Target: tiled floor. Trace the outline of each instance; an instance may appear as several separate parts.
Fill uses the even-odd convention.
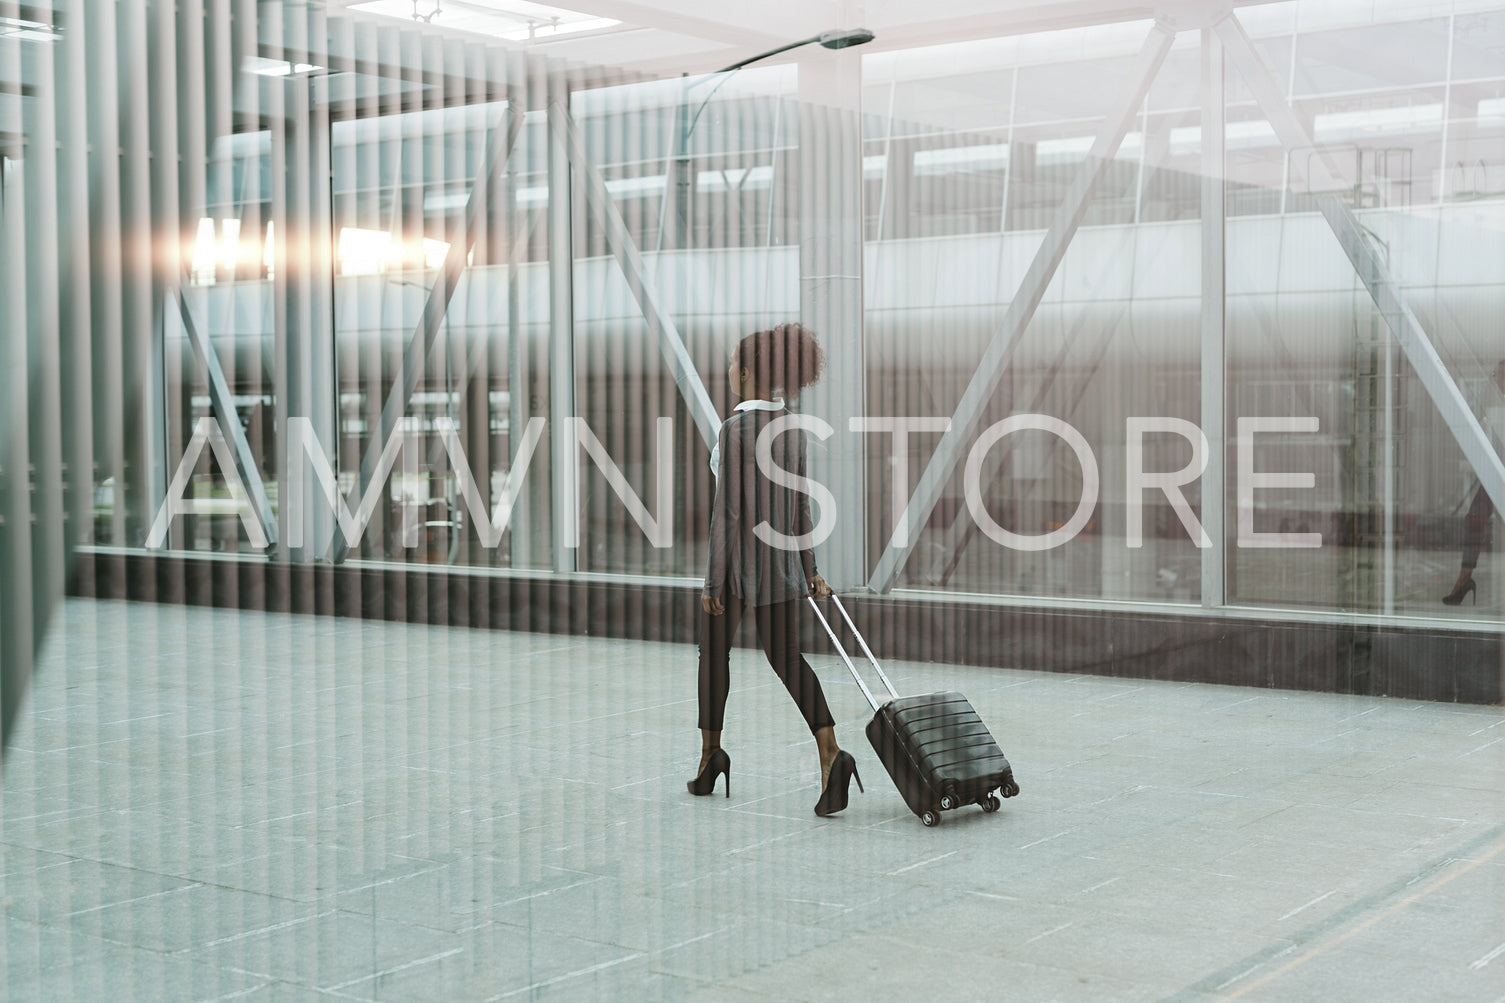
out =
[[[282,999],[1129,1000],[1505,1000],[1505,710],[906,663],[888,666],[903,691],[958,688],[970,695],[1012,759],[1024,793],[991,817],[969,808],[926,830],[904,807],[861,735],[866,706],[835,659],[814,660],[868,789],[842,817],[817,819],[815,749],[793,706],[757,652],[737,652],[725,743],[733,758],[732,798],[691,799],[682,785],[698,757],[693,650],[686,646],[74,600],[64,605],[5,763],[0,799],[0,882],[5,922],[0,959],[7,999]]]

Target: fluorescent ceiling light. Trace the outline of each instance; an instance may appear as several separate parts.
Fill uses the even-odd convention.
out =
[[[316,64],[298,63],[294,64],[284,60],[277,60],[264,57],[253,57],[248,63],[246,68],[256,74],[271,76],[288,76],[298,74],[305,74],[323,70],[325,68]]]
[[[404,244],[393,239],[390,232],[344,226],[339,233],[337,255],[341,266],[340,273],[347,276],[373,274],[401,270],[408,261],[421,255],[425,268],[433,271],[443,265],[450,247],[447,242],[426,238]]]
[[[666,181],[665,175],[645,176],[607,180],[605,184],[608,191],[613,197],[622,198],[644,195],[663,194]],[[541,206],[549,203],[547,186],[518,188],[516,199],[519,205]]]
[[[462,209],[469,205],[470,195],[469,191],[456,192],[428,191],[424,194],[423,205],[424,212],[442,212],[455,209]]]
[[[368,0],[347,8],[410,22],[418,20],[455,29],[512,41],[541,41],[569,35],[615,27],[622,22],[618,20],[524,0],[384,0]]]
[[[605,185],[609,193],[619,198],[650,194],[662,194],[665,188],[666,180],[665,175],[653,175],[607,180]]]
[[[749,168],[727,168],[723,170],[707,170],[697,172],[696,190],[700,192],[723,192],[735,190],[742,191],[771,188],[773,178],[773,167],[769,165],[759,165]]]
[[[1442,104],[1434,104],[1370,109],[1348,112],[1336,112],[1316,115],[1314,121],[1314,139],[1318,140],[1367,135],[1429,130],[1440,126],[1442,119]]]
[[[605,182],[606,188],[612,197],[621,198],[663,194],[666,183],[666,175],[649,175],[628,178],[610,179]],[[547,186],[520,187],[516,192],[516,202],[521,207],[539,207],[546,206],[550,200]],[[719,172],[702,172],[701,177],[711,174]],[[755,173],[759,168],[752,168]]]
[[[1009,148],[1007,144],[980,145],[916,151],[914,155],[914,173],[918,176],[940,175],[968,171],[996,170],[1006,168],[1009,161]],[[1082,154],[1091,146],[1090,136]],[[1046,143],[1041,143],[1041,149],[1045,149]]]
[[[1096,136],[1079,136],[1067,138],[1041,140],[1036,145],[1036,163],[1043,165],[1076,162],[1086,158],[1095,142]],[[1141,156],[1144,138],[1140,132],[1128,132],[1122,141],[1114,159],[1131,159]]]
[[[1243,149],[1277,145],[1278,141],[1272,125],[1265,119],[1233,121],[1225,124],[1225,147],[1230,150]],[[1199,126],[1173,127],[1170,134],[1170,153],[1177,156],[1194,154],[1200,152],[1201,130]]]

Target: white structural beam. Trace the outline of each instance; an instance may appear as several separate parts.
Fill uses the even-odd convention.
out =
[[[1226,436],[1226,216],[1225,159],[1225,71],[1222,45],[1211,27],[1201,30],[1201,161],[1201,426],[1209,444],[1207,466],[1201,479],[1201,521],[1212,546],[1201,549],[1201,604],[1205,607],[1223,606],[1226,597],[1225,532]]]
[[[650,336],[656,342],[707,448],[715,446],[721,421],[692,358],[669,312],[661,306],[657,292],[647,277],[641,254],[634,242],[619,209],[607,189],[603,172],[590,160],[580,128],[567,110],[560,106],[556,113],[566,134],[571,161],[580,172],[588,206],[602,224],[608,246],[646,320]]]
[[[566,534],[566,527],[574,525],[579,515],[577,448],[572,437],[566,434],[569,420],[575,416],[575,389],[573,196],[567,120],[568,84],[563,75],[555,74],[548,79],[547,134],[547,162],[548,194],[547,213],[549,294],[548,401],[550,424],[550,494],[552,567],[557,572],[575,572],[577,565],[577,546]]]
[[[1498,512],[1505,510],[1505,465],[1490,443],[1488,435],[1407,302],[1400,287],[1349,206],[1341,198],[1330,194],[1317,197],[1317,204],[1355,270]],[[1231,62],[1239,71],[1287,152],[1316,148],[1320,157],[1311,165],[1318,175],[1313,181],[1313,190],[1331,192],[1343,186],[1328,152],[1316,145],[1255,50],[1252,42],[1237,20],[1229,15],[1214,26]]]
[[[798,133],[800,154],[797,160],[800,322],[816,332],[826,356],[824,377],[798,394],[802,413],[825,420],[833,429],[845,431],[867,414],[863,279],[864,261],[860,49],[832,52],[818,46],[807,46],[799,65]],[[833,590],[844,591],[861,587],[866,579],[867,564],[865,436],[835,434],[810,451],[808,476],[829,487],[836,516],[833,533],[815,547],[815,559]]]
[[[950,430],[944,434],[901,518],[910,526],[924,526],[961,461],[979,421],[1086,212],[1095,188],[1112,162],[1174,40],[1175,30],[1158,21],[1148,33],[1127,83],[1098,132],[1082,166],[1051,223],[1002,320],[979,361],[974,375],[954,412]],[[898,546],[892,539],[874,569],[867,585],[874,592],[887,592],[892,587],[914,547],[916,534]]]

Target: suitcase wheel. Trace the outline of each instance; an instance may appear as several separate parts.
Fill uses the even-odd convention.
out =
[[[990,813],[998,811],[1001,806],[1001,802],[997,796],[990,794],[985,800],[978,802],[985,813]]]
[[[953,810],[959,806],[959,800],[952,794],[948,793],[941,796],[940,803],[941,810]]]
[[[1019,785],[1011,776],[1005,783],[1002,788],[1002,793],[1005,798],[1016,796],[1020,793]]]
[[[939,811],[932,809],[928,809],[921,814],[921,820],[924,825],[928,827],[934,827],[940,823],[941,817]]]

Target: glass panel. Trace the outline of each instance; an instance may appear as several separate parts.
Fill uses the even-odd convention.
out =
[[[1133,84],[1136,62],[1131,54],[1137,46],[1126,47],[1130,54],[1116,57],[1020,67],[1014,118],[1011,179],[1009,184],[1007,230],[1044,229],[1085,159],[1107,106],[1103,97]],[[1093,193],[1084,223],[1088,225],[1134,221],[1145,133],[1137,120],[1127,133],[1111,165]]]
[[[1127,419],[1156,415],[1163,425],[1195,421],[1200,407],[1196,307],[1199,249],[1200,184],[1197,169],[1196,111],[1184,109],[1186,76],[1199,73],[1195,48],[1176,55],[1155,95],[1172,110],[1135,118],[1124,147],[1089,200],[1086,216],[962,450],[978,464],[978,490],[970,503],[961,460],[901,573],[900,584],[980,593],[1195,601],[1200,591],[1200,554],[1164,496],[1148,495],[1137,520],[1144,542],[1130,548],[1126,486]],[[870,274],[866,323],[869,413],[886,419],[952,415],[1016,294],[1045,227],[1080,170],[1107,105],[1102,95],[1127,86],[1148,25],[1136,25],[1095,46],[1129,55],[1019,65],[1017,100],[1009,88],[985,101],[988,92],[925,51],[870,58],[891,80],[868,91],[868,127],[885,123],[879,108],[905,106],[918,116],[932,100],[938,121],[957,115],[952,95],[965,94],[968,123],[997,122],[994,131],[893,130],[889,167],[909,166],[905,185],[894,179],[883,189],[885,235],[950,239],[876,240],[869,248]],[[868,447],[869,547],[874,562],[883,553],[896,519],[894,439],[874,434]],[[1144,471],[1175,471],[1187,465],[1193,445],[1179,434],[1153,431],[1142,436]],[[911,433],[900,448],[906,498],[939,447],[938,432]],[[1137,231],[1132,225],[1143,192],[1155,220],[1188,219],[1188,225]],[[1034,53],[1069,47],[1057,36],[1023,40],[1019,51]],[[1009,415],[1039,415],[1044,428],[1002,426]],[[1006,197],[1009,232],[999,233],[1000,199]],[[1200,500],[1194,485],[1186,490],[1193,506]]]
[[[1446,77],[1448,53],[1448,19],[1436,18],[1399,23],[1362,25],[1300,34],[1297,41],[1294,77],[1296,96],[1328,95],[1439,83]]]
[[[393,95],[391,79],[375,68],[343,78],[329,129],[333,170],[334,313],[337,353],[339,485],[351,513],[368,496],[375,507],[353,553],[371,559],[520,568],[552,566],[548,445],[528,450],[528,420],[548,414],[544,337],[549,322],[547,217],[550,195],[545,162],[545,115],[497,98],[505,82],[484,71],[446,81],[434,76]],[[471,68],[465,50],[431,39],[419,62],[432,67]],[[361,482],[394,440],[401,443],[381,484]],[[417,381],[403,388],[404,356],[428,340]],[[513,468],[526,471],[510,509],[504,501]],[[383,430],[383,409],[406,398],[395,426]],[[487,157],[507,154],[487,181]],[[508,153],[506,137],[515,114],[517,135]]]
[[[599,456],[582,449],[581,545],[575,557],[580,571],[703,576],[713,486],[708,453],[684,396],[632,290],[638,280],[676,328],[669,336],[684,344],[719,415],[729,415],[734,404],[725,377],[728,353],[740,336],[798,316],[798,119],[795,104],[778,92],[793,82],[786,72],[739,71],[731,77],[693,78],[686,83],[622,86],[577,92],[571,101],[582,131],[587,163],[575,165],[577,205],[574,276],[576,412],[601,448]],[[598,174],[625,229],[622,245],[585,194],[594,171]],[[642,274],[629,281],[622,256],[641,262]],[[671,490],[661,491],[659,477],[672,468]],[[664,155],[680,145],[682,126],[684,157]]]

